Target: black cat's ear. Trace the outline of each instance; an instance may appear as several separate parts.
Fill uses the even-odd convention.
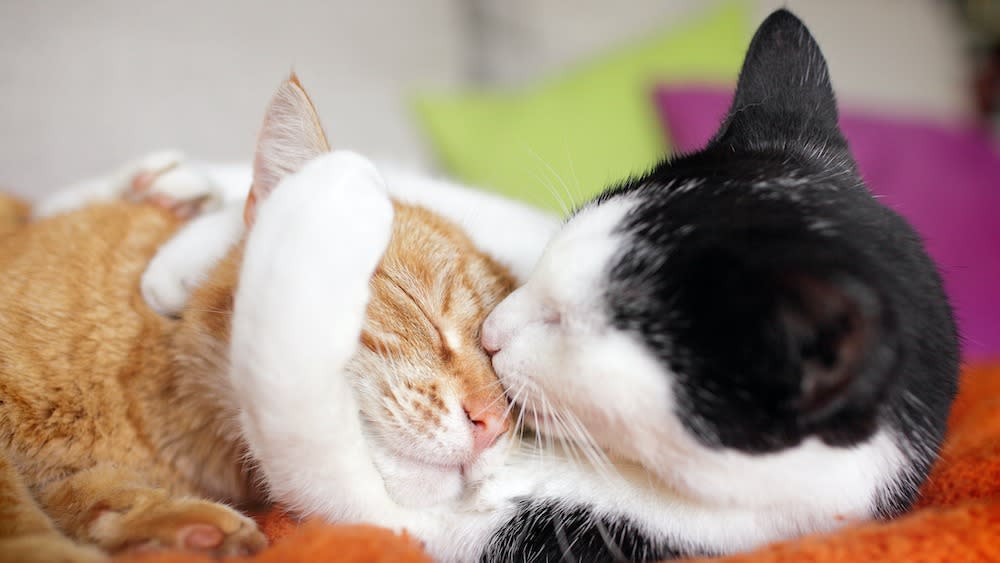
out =
[[[788,275],[782,281],[776,321],[784,335],[785,358],[800,374],[800,391],[792,406],[804,422],[820,420],[838,410],[848,401],[863,400],[878,383],[870,380],[869,372],[880,372],[886,359],[886,335],[883,329],[882,309],[877,295],[871,288],[849,277],[825,278],[809,275]]]
[[[839,147],[846,146],[839,131],[836,101],[830,82],[827,65],[818,45],[802,21],[786,9],[774,11],[759,27],[749,46],[740,75],[733,103],[725,120],[712,142],[716,144],[758,147],[793,140],[803,142],[820,139],[825,144],[832,142]]]

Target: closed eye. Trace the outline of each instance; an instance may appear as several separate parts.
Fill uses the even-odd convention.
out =
[[[436,334],[441,354],[447,358],[451,356],[451,351],[448,347],[448,341],[439,324],[435,322],[431,314],[426,310],[422,304],[406,287],[391,276],[384,273],[385,279],[405,296],[417,309],[420,312],[424,319],[433,329],[434,334]]]
[[[562,321],[562,315],[557,309],[549,307],[545,307],[543,311],[542,320],[546,324],[559,325]]]

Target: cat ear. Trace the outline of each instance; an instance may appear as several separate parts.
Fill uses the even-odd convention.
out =
[[[838,128],[837,107],[826,62],[818,45],[804,24],[789,11],[783,9],[773,12],[759,27],[749,46],[740,75],[734,99],[727,117],[712,142],[716,144],[759,147],[791,140],[801,143],[816,139],[840,147],[847,147]]]
[[[863,283],[847,276],[823,277],[812,275],[788,275],[781,284],[776,321],[784,337],[786,361],[800,373],[800,391],[793,405],[803,422],[819,420],[838,410],[848,397],[855,397],[872,383],[865,374],[869,371],[880,371],[881,363],[887,360],[887,336],[882,329],[882,311],[877,294]]]
[[[314,106],[296,75],[292,73],[270,100],[258,138],[253,165],[253,183],[244,208],[244,219],[248,227],[252,225],[258,202],[263,201],[283,178],[300,170],[306,163],[320,155],[331,150]]]

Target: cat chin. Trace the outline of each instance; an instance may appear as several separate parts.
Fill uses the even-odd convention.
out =
[[[465,480],[462,465],[441,465],[428,463],[399,455],[377,447],[373,450],[373,457],[376,467],[381,475],[388,493],[399,504],[406,507],[418,508],[455,500],[463,493]]]

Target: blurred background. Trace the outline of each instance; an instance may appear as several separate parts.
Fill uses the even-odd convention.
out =
[[[841,107],[844,128],[869,186],[917,224],[945,274],[966,334],[967,355],[1000,354],[1000,293],[993,289],[1000,274],[1000,177],[995,136],[1000,95],[1000,0],[457,0],[308,0],[281,3],[258,0],[173,0],[165,3],[128,0],[2,0],[0,14],[0,187],[31,199],[155,149],[178,148],[202,160],[248,161],[264,106],[277,84],[294,68],[317,105],[333,145],[446,175],[557,211],[673,151],[697,149],[719,122],[752,30],[772,9],[786,5],[806,21],[826,54]]]
[[[274,87],[293,67],[313,96],[334,144],[420,164],[433,164],[434,153],[419,130],[410,107],[415,93],[474,87],[503,90],[528,87],[609,51],[699,18],[714,4],[703,0],[463,0],[313,0],[283,3],[255,0],[173,0],[167,3],[126,0],[3,0],[0,11],[0,184],[17,192],[32,196],[158,147],[176,147],[205,159],[248,159],[262,110]],[[785,4],[805,19],[826,52],[837,91],[845,103],[948,120],[970,116],[973,110],[971,62],[965,30],[953,3],[936,0],[764,0],[747,2],[747,32],[771,10]]]

